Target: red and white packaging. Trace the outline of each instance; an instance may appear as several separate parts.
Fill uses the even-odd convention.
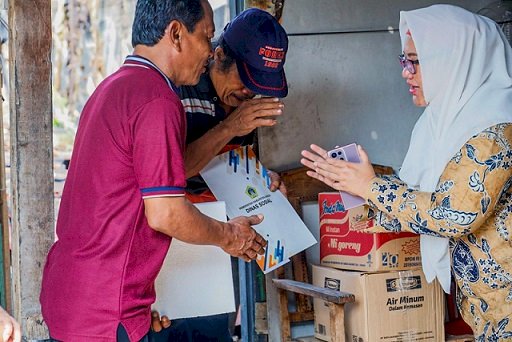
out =
[[[368,218],[368,206],[360,206],[347,210],[343,206],[339,192],[319,193],[318,199],[320,214],[320,260],[322,265],[342,269],[365,271],[369,272],[413,269],[421,267],[420,244],[418,235],[406,232],[398,233],[369,233],[363,232],[368,228],[373,227],[374,223],[373,219]]]

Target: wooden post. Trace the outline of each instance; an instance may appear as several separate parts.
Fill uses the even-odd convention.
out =
[[[268,331],[269,341],[282,341],[282,327],[281,312],[282,308],[280,295],[277,286],[273,283],[273,279],[281,279],[285,277],[285,267],[282,267],[270,272],[265,275],[266,298],[267,308],[267,315]]]
[[[280,326],[281,342],[291,342],[291,326],[289,317],[288,306],[288,302],[287,291],[283,289],[278,289],[279,306],[280,316]],[[271,337],[272,339],[277,340],[275,337]]]
[[[48,251],[54,236],[52,124],[51,57],[51,0],[9,0],[9,49],[10,99],[11,175],[13,209],[12,216],[13,310],[14,316],[21,324],[23,337],[29,341],[48,338],[48,332],[42,318],[39,300],[42,272]]]
[[[344,318],[344,304],[328,303],[329,310],[330,326],[330,336],[331,334],[330,342],[341,342],[345,341]]]
[[[1,301],[3,306],[8,312],[12,312],[11,282],[12,282],[10,270],[11,270],[11,258],[9,238],[10,234],[8,214],[8,205],[6,183],[6,169],[4,145],[3,118],[3,90],[0,94],[0,217],[1,231],[0,229],[2,244],[1,251],[2,253],[1,258],[3,267],[2,268],[3,291]],[[0,88],[3,88],[3,65],[0,65]],[[0,44],[0,51],[1,51],[3,44]]]
[[[279,290],[279,311],[281,327],[281,333],[280,340],[283,342],[291,341],[290,317],[288,312],[287,305],[288,300],[286,295],[286,291],[290,291],[326,301],[329,307],[330,322],[329,329],[331,337],[329,342],[342,342],[345,340],[344,325],[344,304],[354,302],[355,298],[353,294],[330,289],[292,280],[284,279],[273,279],[272,282]],[[275,336],[269,335],[270,341],[279,341]]]

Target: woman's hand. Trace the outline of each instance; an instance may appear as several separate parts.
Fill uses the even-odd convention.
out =
[[[307,171],[308,176],[319,180],[332,188],[365,198],[367,189],[370,183],[375,176],[375,173],[366,152],[358,144],[358,149],[361,163],[353,163],[341,160],[334,159],[329,157],[326,150],[316,145],[310,145],[311,151],[303,150],[302,155],[301,163],[313,171]]]

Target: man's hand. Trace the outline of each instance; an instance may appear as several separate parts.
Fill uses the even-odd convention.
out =
[[[234,136],[244,136],[248,134],[258,127],[266,127],[273,126],[278,122],[274,117],[281,115],[283,111],[284,105],[278,98],[260,98],[243,101],[222,123],[230,132]]]
[[[268,170],[270,176],[271,182],[270,187],[270,191],[275,192],[273,191],[279,190],[286,198],[287,196],[287,190],[285,185],[282,181],[278,173]]]
[[[156,197],[144,199],[145,213],[149,226],[154,230],[188,243],[203,245],[214,245],[221,248],[230,255],[249,261],[256,258],[258,254],[263,254],[266,243],[265,239],[254,230],[252,226],[260,223],[263,219],[263,215],[243,216],[237,217],[227,222],[218,221],[203,214],[184,197]]]
[[[167,328],[171,326],[171,322],[168,317],[164,315],[164,316],[160,317],[160,315],[158,311],[152,311],[151,316],[151,327],[152,331],[158,333]]]
[[[225,246],[221,247],[225,252],[235,257],[239,257],[246,261],[250,261],[257,258],[258,254],[264,254],[264,248],[267,244],[267,241],[250,226],[258,224],[263,221],[263,215],[245,216],[237,217],[227,222],[228,229],[231,229],[231,233],[235,237],[228,240]]]
[[[0,307],[0,342],[21,342],[21,330],[19,325],[14,318],[9,315],[4,309]]]

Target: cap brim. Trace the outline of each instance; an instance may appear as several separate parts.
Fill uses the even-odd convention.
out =
[[[246,87],[253,92],[264,96],[284,98],[288,93],[287,83],[284,70],[273,72],[263,72],[251,66],[246,63],[237,61],[237,67],[241,80]]]

